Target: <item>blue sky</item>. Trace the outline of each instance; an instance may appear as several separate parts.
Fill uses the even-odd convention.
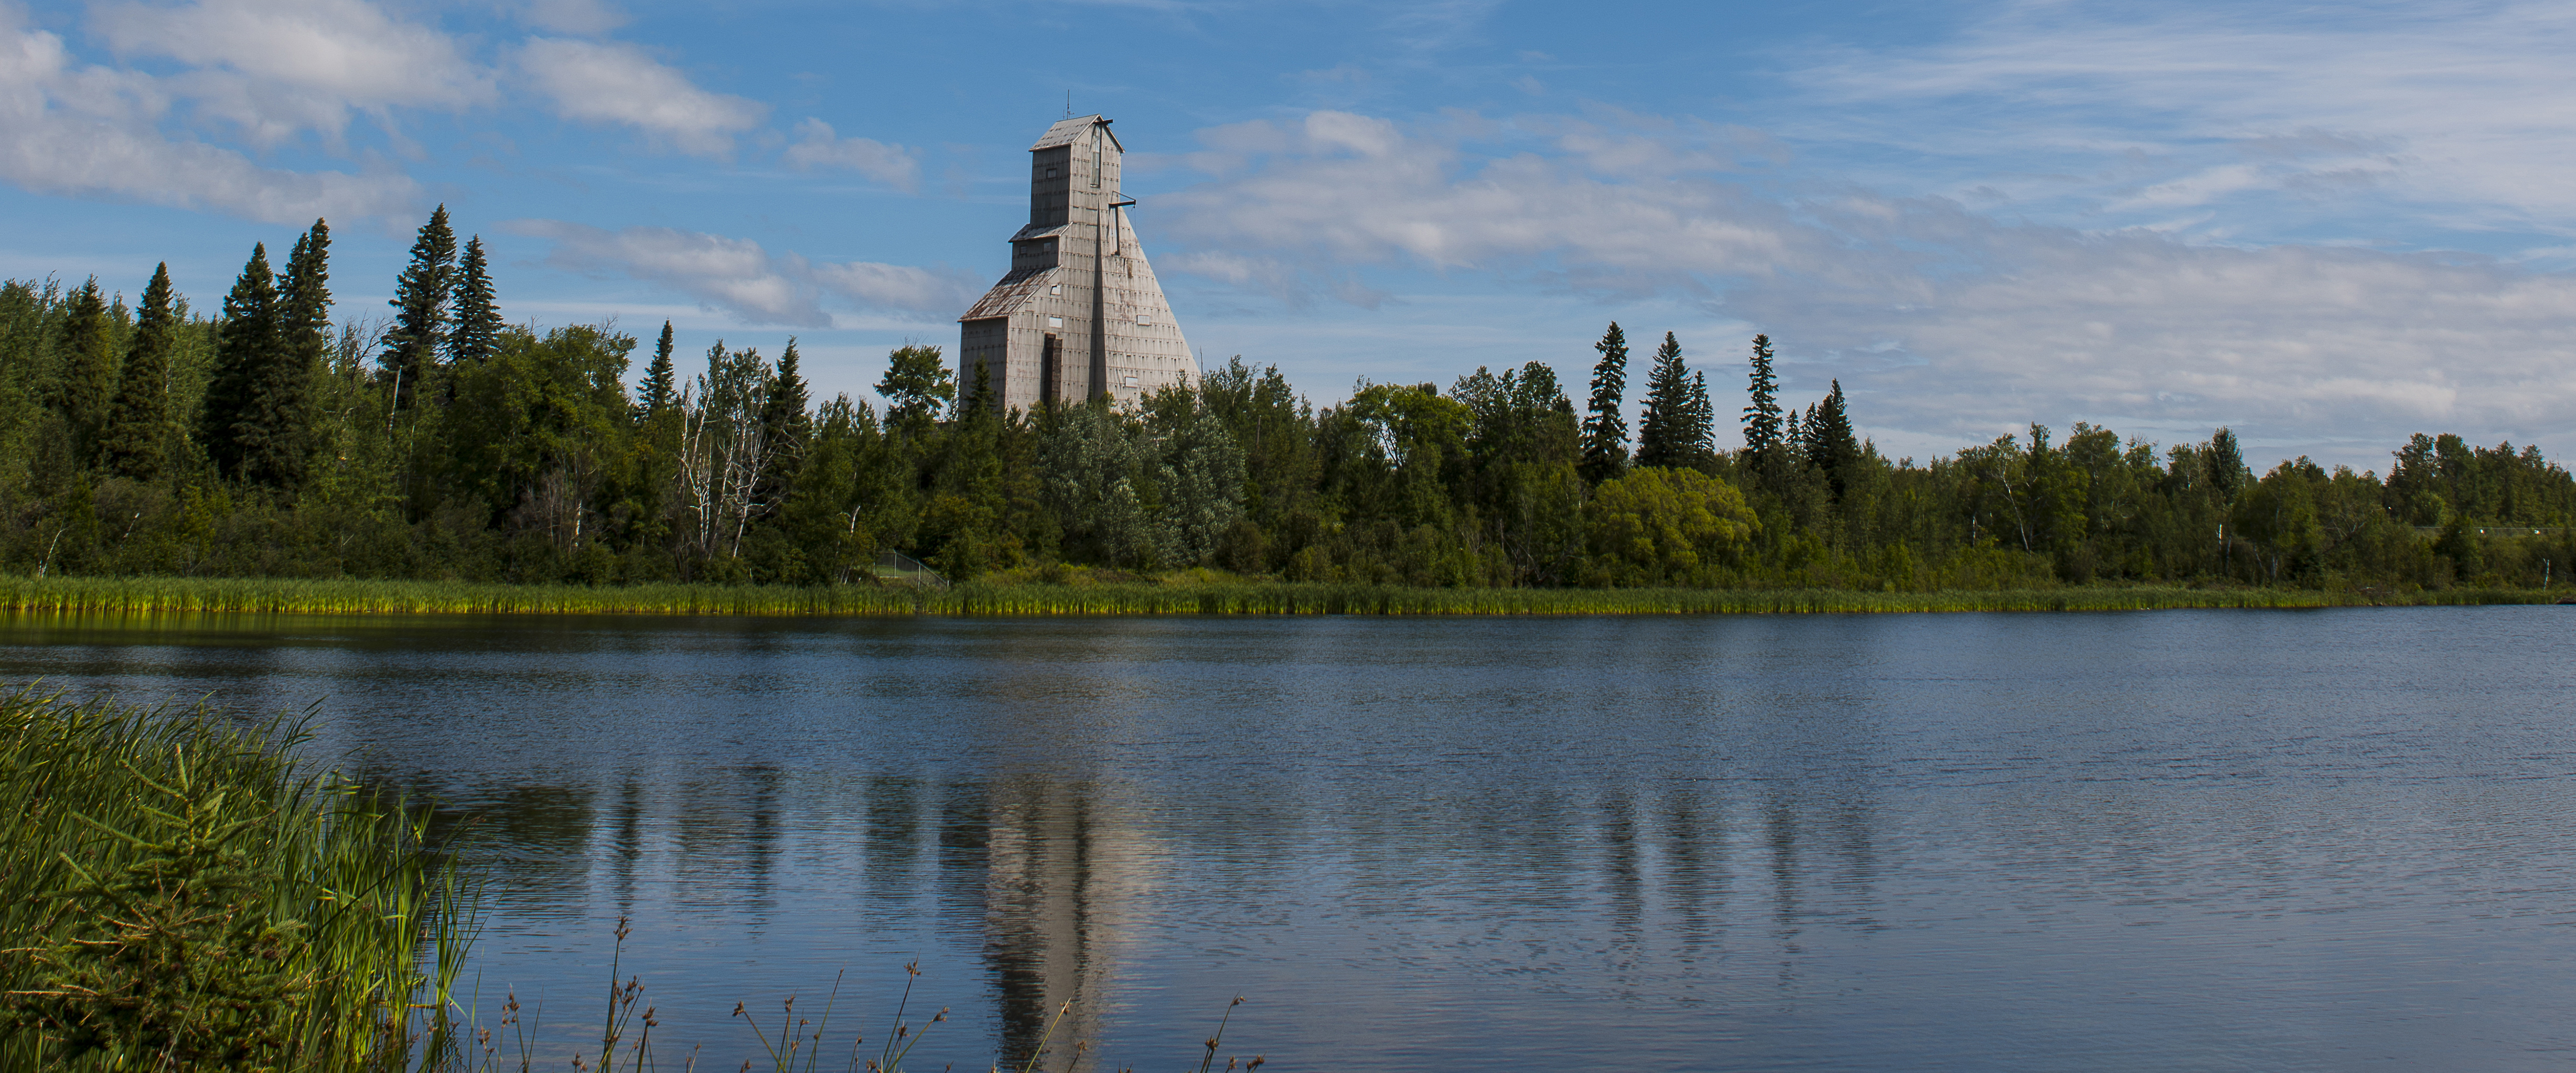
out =
[[[0,276],[98,276],[130,295],[161,259],[201,308],[216,304],[255,240],[281,243],[317,214],[331,219],[342,315],[377,316],[417,223],[440,201],[491,247],[506,316],[543,325],[609,319],[642,336],[673,319],[691,356],[719,337],[771,353],[794,334],[820,391],[866,395],[888,348],[912,338],[954,347],[954,318],[1000,271],[1025,206],[1021,152],[1066,107],[1113,116],[1130,155],[1134,219],[1191,340],[1207,358],[1275,362],[1320,403],[1341,399],[1356,379],[1446,383],[1476,367],[1546,361],[1577,383],[1607,320],[1645,342],[1671,330],[1719,385],[1740,385],[1747,338],[1769,332],[1799,402],[1842,380],[1859,426],[1891,453],[1927,457],[2038,423],[2091,422],[2167,444],[2233,425],[2264,461],[2297,453],[2375,469],[2410,431],[2576,448],[2576,5],[2565,4],[1697,4],[1066,2],[1050,4],[269,0],[0,3]]]

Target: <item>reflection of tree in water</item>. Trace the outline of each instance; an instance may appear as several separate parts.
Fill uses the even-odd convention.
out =
[[[592,791],[588,786],[517,786],[504,791],[484,813],[485,828],[505,866],[510,894],[547,902],[578,900],[585,886],[591,858],[586,849],[595,821]]]

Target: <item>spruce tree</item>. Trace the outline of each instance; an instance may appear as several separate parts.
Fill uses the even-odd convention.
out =
[[[487,268],[485,254],[478,235],[469,239],[460,262],[453,301],[454,321],[448,344],[449,363],[454,368],[487,360],[494,353],[503,323],[496,309],[493,286]]]
[[[1690,401],[1690,378],[1677,339],[1670,331],[1658,349],[1648,378],[1646,399],[1640,417],[1635,461],[1640,467],[1685,467],[1695,461],[1697,438],[1693,433],[1693,414]]]
[[[305,470],[312,377],[326,364],[331,343],[331,296],[328,284],[329,228],[319,219],[293,245],[285,271],[280,277],[276,301],[278,347],[252,377],[249,409],[235,422],[234,437],[242,444],[242,477],[278,488],[290,488],[301,482]]]
[[[1623,413],[1625,378],[1628,350],[1622,328],[1613,321],[1595,348],[1602,356],[1595,366],[1587,412],[1582,427],[1582,451],[1578,469],[1586,481],[1596,484],[1619,476],[1628,465],[1627,431]]]
[[[102,437],[100,460],[109,471],[140,481],[156,478],[163,467],[168,415],[167,381],[177,341],[177,325],[172,303],[172,285],[164,262],[145,289],[106,434]]]
[[[1808,461],[1825,474],[1837,502],[1843,497],[1851,465],[1859,460],[1860,448],[1847,414],[1845,397],[1837,379],[1824,399],[1809,410],[1803,430]]]
[[[634,420],[640,424],[661,412],[675,401],[675,373],[672,359],[675,345],[673,325],[666,320],[632,414]]]
[[[93,276],[69,297],[60,331],[63,372],[55,387],[54,409],[69,425],[76,457],[85,461],[94,456],[97,443],[110,418],[119,369],[114,323],[97,279]]]
[[[1689,464],[1704,467],[1713,462],[1715,449],[1713,429],[1714,413],[1707,389],[1705,371],[1694,371],[1689,392],[1686,424],[1687,444],[1691,459]]]
[[[2216,429],[2203,454],[2207,466],[2210,485],[2218,492],[2221,502],[2232,503],[2238,490],[2245,484],[2246,470],[2237,438],[2229,428],[2223,426]]]
[[[396,293],[389,303],[397,312],[380,362],[395,385],[395,408],[404,410],[412,406],[418,384],[434,373],[449,330],[453,284],[456,271],[456,249],[446,209],[442,203],[418,232],[409,263],[398,278]]]
[[[284,346],[276,281],[262,243],[258,245],[223,305],[224,320],[218,332],[215,360],[200,420],[200,439],[220,475],[247,480],[246,465],[256,445],[248,435],[258,428],[259,383]]]
[[[1782,412],[1776,401],[1778,385],[1773,366],[1773,354],[1767,334],[1757,334],[1753,340],[1749,391],[1750,403],[1743,413],[1746,452],[1759,470],[1773,460],[1783,442]]]
[[[801,469],[810,435],[809,390],[800,373],[800,356],[795,338],[790,337],[762,402],[760,414],[765,452],[752,494],[762,514],[774,516],[792,493],[795,474]]]

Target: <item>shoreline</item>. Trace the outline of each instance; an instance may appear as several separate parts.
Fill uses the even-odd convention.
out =
[[[866,585],[814,587],[659,584],[618,587],[451,582],[181,578],[0,578],[0,612],[78,614],[449,614],[836,617],[1073,617],[1171,615],[1554,616],[1636,614],[1762,614],[2161,610],[2214,608],[2283,609],[2365,606],[2451,606],[2558,603],[2576,596],[2556,590],[2468,588],[2403,591],[2161,586],[2071,586],[2059,588],[1897,592],[1820,589],[1444,589],[1295,582],[966,583],[943,589]]]

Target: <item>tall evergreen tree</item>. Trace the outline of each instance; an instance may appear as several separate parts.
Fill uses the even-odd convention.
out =
[[[1688,397],[1688,415],[1686,423],[1692,457],[1691,464],[1704,466],[1713,462],[1715,450],[1714,427],[1714,411],[1707,389],[1705,371],[1694,371]]]
[[[111,471],[138,481],[157,477],[164,466],[168,421],[168,376],[177,341],[177,325],[172,300],[172,285],[164,262],[145,289],[113,406],[108,429],[100,445],[100,462]]]
[[[244,474],[253,480],[283,488],[299,484],[304,474],[309,434],[312,380],[326,364],[332,340],[328,260],[330,234],[326,223],[319,219],[294,243],[277,292],[278,349],[271,360],[257,370],[246,424],[236,424],[236,434],[245,445]]]
[[[633,412],[634,419],[640,424],[661,412],[675,401],[675,373],[672,359],[675,345],[673,325],[666,319]]]
[[[93,276],[67,300],[61,328],[62,375],[56,383],[55,409],[69,425],[77,458],[85,461],[94,455],[96,443],[108,422],[119,371],[114,322],[97,279]]]
[[[1848,417],[1844,394],[1837,379],[1824,399],[1809,410],[1802,430],[1807,460],[1825,474],[1837,501],[1841,499],[1846,489],[1850,468],[1860,458],[1860,448]]]
[[[456,255],[456,248],[446,209],[442,203],[419,231],[408,264],[397,280],[396,294],[388,303],[397,310],[395,321],[386,337],[386,349],[379,360],[395,385],[395,408],[408,409],[415,399],[417,385],[434,373],[449,330]]]
[[[1618,476],[1628,466],[1627,431],[1624,415],[1624,391],[1628,349],[1622,328],[1613,321],[1595,348],[1602,356],[1595,366],[1587,412],[1582,427],[1582,453],[1578,469],[1586,480],[1595,484]]]
[[[1647,382],[1647,394],[1640,417],[1635,461],[1640,467],[1685,467],[1696,462],[1703,446],[1704,434],[1700,431],[1691,400],[1691,379],[1676,337],[1670,331],[1658,349]]]
[[[765,454],[752,496],[761,514],[775,517],[793,492],[794,477],[802,466],[811,433],[808,384],[801,378],[800,356],[795,339],[791,337],[782,353],[761,405],[760,417]]]
[[[503,322],[496,308],[494,291],[482,245],[478,234],[468,240],[459,265],[453,301],[453,325],[448,342],[449,362],[453,367],[487,360],[495,351]]]
[[[1753,338],[1749,391],[1750,403],[1743,412],[1746,451],[1759,468],[1773,460],[1783,442],[1782,413],[1777,401],[1778,384],[1773,365],[1773,354],[1767,334],[1758,334]]]
[[[285,347],[275,278],[262,243],[258,245],[224,302],[224,321],[218,332],[214,368],[204,397],[200,438],[219,474],[240,479],[256,479],[245,470],[259,445],[253,441],[259,425],[260,383]]]
[[[2203,455],[2207,465],[2209,483],[2218,493],[2222,503],[2233,501],[2238,491],[2246,482],[2247,473],[2237,438],[2229,428],[2222,426],[2215,431]]]

